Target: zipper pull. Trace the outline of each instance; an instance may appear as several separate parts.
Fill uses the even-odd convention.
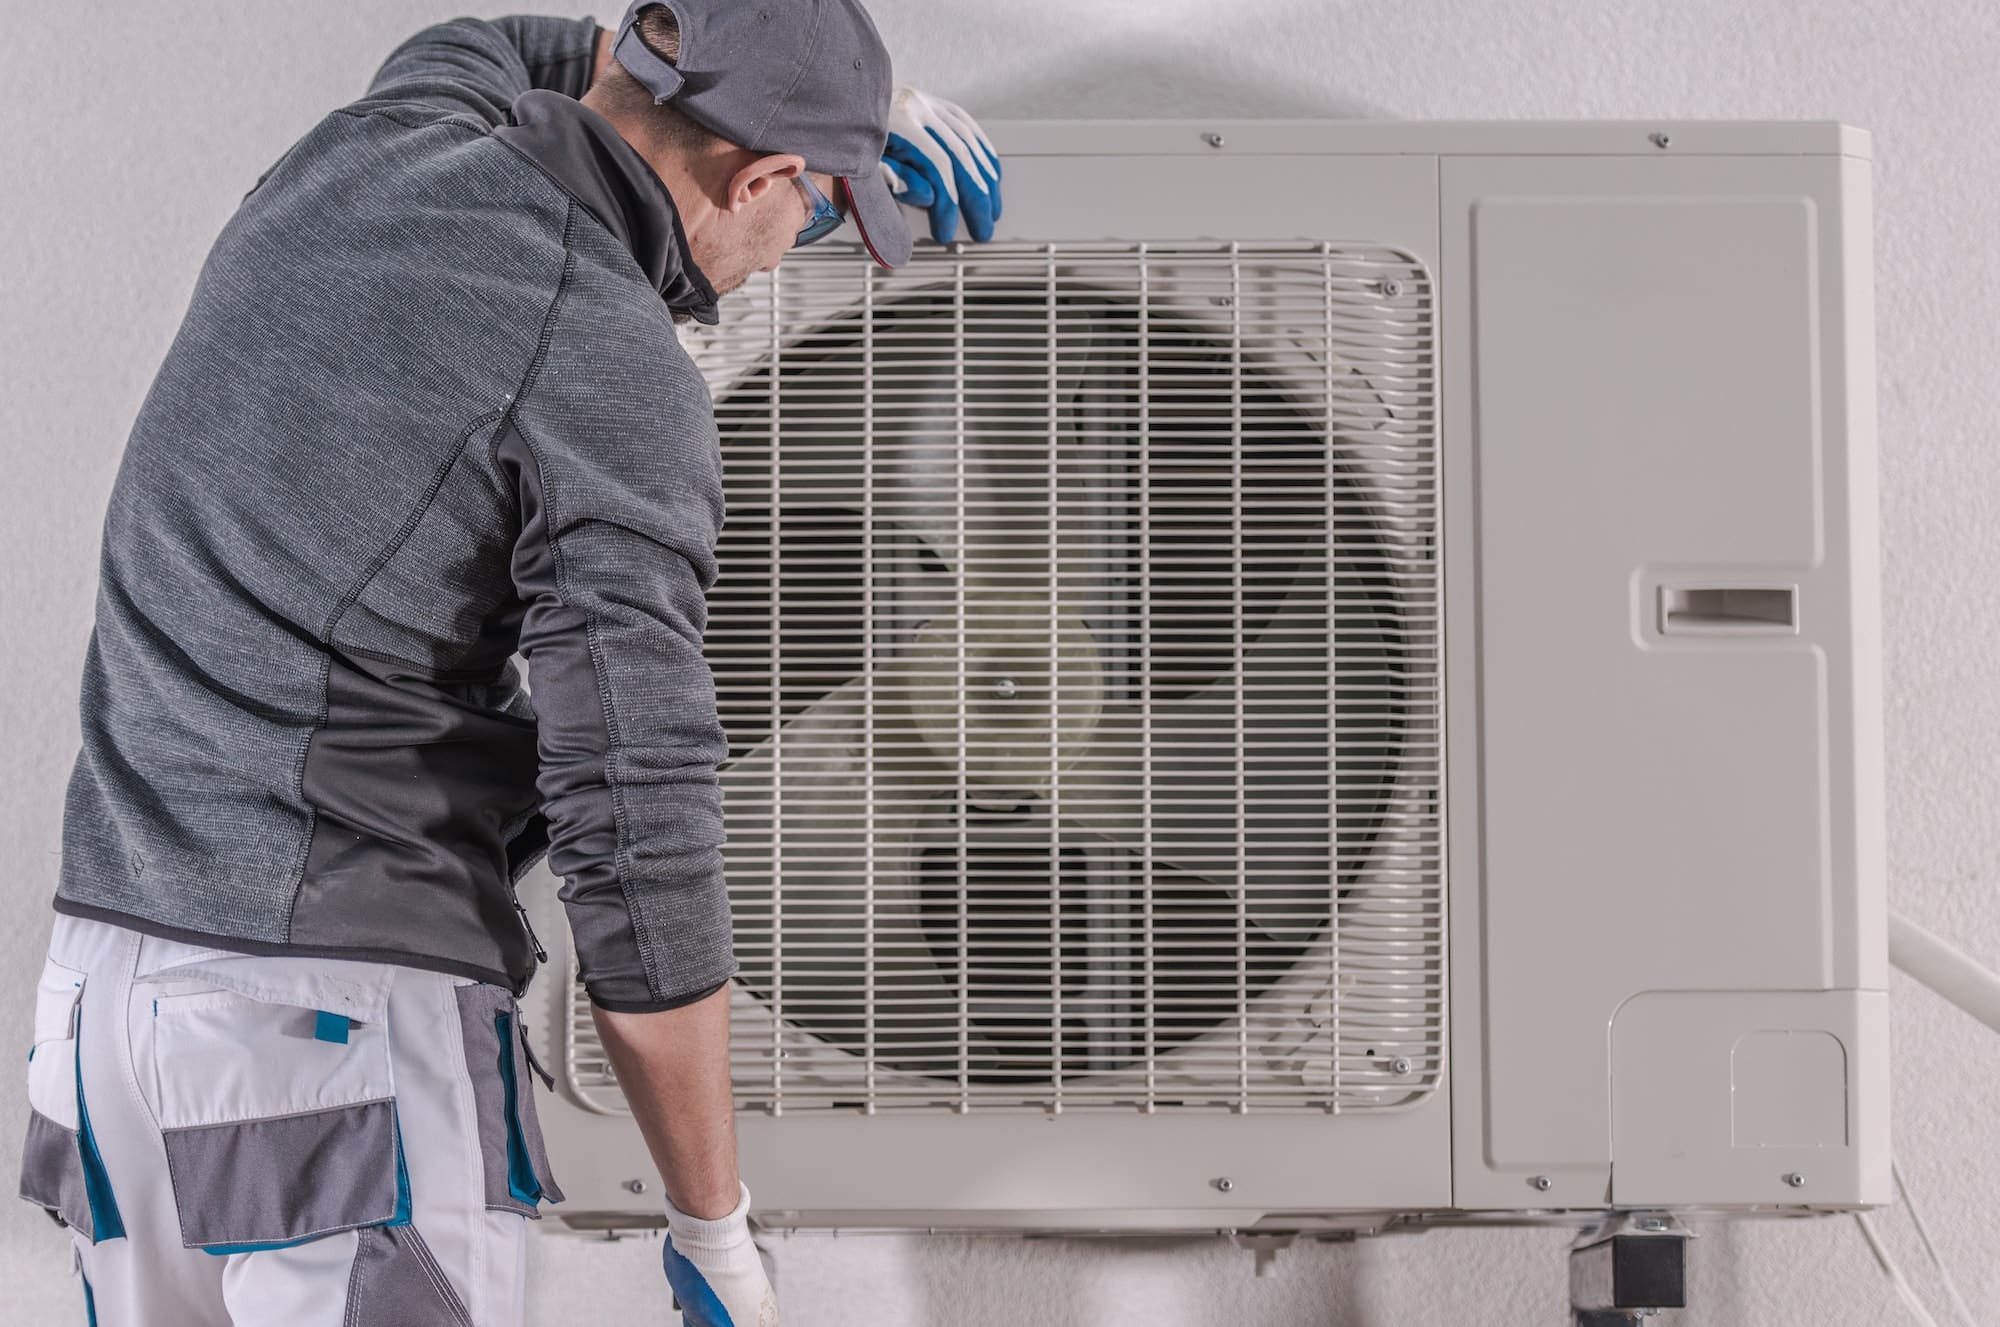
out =
[[[529,920],[528,912],[516,897],[513,903],[533,948],[538,963],[545,964],[549,961],[549,955],[540,942]]]
[[[530,1068],[542,1079],[549,1090],[553,1091],[555,1087],[554,1078],[541,1064],[535,1054],[526,1032],[524,1019],[520,1016],[518,1000],[515,1005],[515,1023],[525,1057]]]

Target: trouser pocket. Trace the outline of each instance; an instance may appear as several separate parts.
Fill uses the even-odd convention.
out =
[[[30,1113],[22,1155],[19,1196],[52,1212],[92,1243],[125,1235],[121,1217],[90,1127],[80,1068],[79,1051],[82,1034],[82,996],[88,974],[47,958],[37,988],[28,1085]],[[94,1029],[92,1035],[117,1035]]]
[[[512,1211],[539,1219],[539,1202],[560,1203],[564,1196],[552,1173],[534,1099],[534,1078],[517,1002],[504,987],[480,983],[456,988],[467,1067],[474,1091],[485,1176],[486,1207]]]
[[[242,957],[175,968],[169,977],[142,982],[134,997],[151,1000],[150,1032],[140,1066],[164,1143],[183,1245],[219,1255],[286,1247],[343,1230],[410,1223],[410,1193],[396,1108],[387,1022],[389,970],[381,966],[289,958]]]

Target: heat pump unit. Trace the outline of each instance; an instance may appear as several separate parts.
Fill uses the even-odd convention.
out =
[[[722,770],[736,951],[731,1050],[741,1168],[764,1227],[1334,1234],[1446,1221],[1572,1221],[1579,1212],[1799,1216],[1891,1201],[1869,136],[1839,123],[1016,122],[987,125],[1004,158],[1004,216],[992,243],[930,244],[894,274],[875,268],[848,229],[724,299],[721,324],[684,330],[712,389],[729,501],[705,642],[732,751]],[[572,960],[553,943],[536,1027],[561,1081],[543,1116],[574,1227],[657,1226],[660,1186],[597,1038]],[[547,879],[531,895],[544,937],[565,932]]]

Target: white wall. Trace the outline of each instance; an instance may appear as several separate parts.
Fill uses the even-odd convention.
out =
[[[1989,364],[2000,321],[2000,80],[2000,10],[1975,0],[1678,0],[1525,0],[1459,5],[1323,0],[877,0],[872,9],[904,80],[960,102],[979,117],[1840,118],[1874,133],[1892,904],[2000,966],[2000,613],[1999,378]],[[34,965],[48,933],[64,785],[76,748],[78,671],[88,633],[103,512],[121,447],[213,238],[256,175],[326,110],[355,96],[389,48],[420,25],[460,12],[502,13],[536,3],[222,0],[104,9],[9,1],[0,56],[11,113],[0,137],[5,275],[0,440],[12,500],[0,526],[0,642],[4,642],[0,832],[18,867],[0,882],[0,1047],[26,1044]],[[1457,1231],[1281,1254],[1274,1277],[1254,1279],[1249,1253],[1205,1243],[1115,1248],[1096,1242],[799,1235],[777,1243],[786,1324],[1358,1324],[1472,1322],[1494,1327],[1564,1322],[1563,1231]],[[1947,1259],[1981,1321],[2000,1322],[2000,1261],[1991,1251],[2000,1164],[2000,1041],[1899,974],[1894,979],[1894,1145]],[[1697,1228],[1692,1323],[1862,1325],[1900,1314],[1851,1219]],[[609,1244],[550,1238],[536,1246],[535,1322],[667,1321],[656,1238]],[[83,1321],[61,1234],[28,1204],[0,1202],[0,1317],[24,1324]],[[11,1183],[25,1107],[17,1092],[0,1092],[0,1183]],[[1932,1285],[1904,1212],[1875,1217],[1922,1287]]]

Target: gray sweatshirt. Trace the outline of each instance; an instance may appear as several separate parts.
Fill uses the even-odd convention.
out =
[[[715,991],[735,973],[717,765],[729,755],[702,643],[724,509],[718,436],[707,386],[673,333],[672,310],[715,322],[714,291],[695,265],[671,198],[652,168],[580,97],[594,67],[595,20],[514,17],[436,24],[392,52],[363,98],[324,117],[248,193],[205,259],[189,308],[133,426],[109,503],[81,695],[82,745],[67,792],[57,910],[233,950],[374,959],[457,973],[525,990],[537,960],[513,887],[545,853],[556,875],[591,999],[617,1011],[671,1008]],[[512,656],[527,658],[530,697]]]

